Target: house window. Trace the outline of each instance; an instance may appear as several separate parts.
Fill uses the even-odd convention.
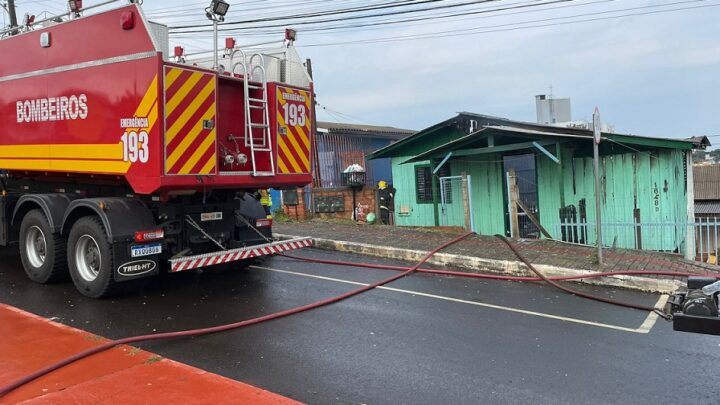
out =
[[[433,177],[432,171],[430,165],[416,165],[415,169],[416,203],[433,203],[433,195],[432,191]],[[445,165],[440,168],[437,174],[440,177],[450,176],[449,166]],[[439,189],[436,192],[439,200]]]

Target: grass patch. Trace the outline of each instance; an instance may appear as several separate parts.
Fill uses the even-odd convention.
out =
[[[160,361],[161,359],[162,361],[162,357],[160,356],[154,355],[156,356],[152,356],[145,361],[146,364],[152,364]]]

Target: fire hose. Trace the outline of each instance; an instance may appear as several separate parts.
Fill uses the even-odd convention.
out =
[[[98,346],[86,350],[56,362],[28,375],[22,377],[0,388],[0,397],[15,389],[51,372],[85,358],[123,344],[130,344],[140,342],[195,336],[221,332],[257,324],[315,309],[341,301],[384,285],[407,276],[413,273],[437,252],[470,236],[473,232],[464,234],[444,243],[431,251],[417,264],[400,273],[376,282],[334,297],[259,317],[243,321],[206,328],[152,334],[130,337],[109,341]]]
[[[421,268],[417,267],[414,271],[422,273],[448,276],[511,281],[543,281],[567,293],[588,299],[613,305],[655,313],[667,320],[671,319],[662,309],[649,306],[640,305],[596,296],[562,286],[556,281],[563,281],[623,275],[662,276],[688,277],[701,275],[700,274],[660,271],[626,271],[598,272],[579,275],[547,277],[533,266],[504,235],[494,235],[499,239],[503,241],[518,259],[534,273],[537,277],[493,275]],[[280,256],[292,259],[323,264],[337,265],[387,270],[407,271],[408,267],[403,266],[387,265],[368,263],[356,263],[340,261],[300,257],[281,253]],[[720,274],[705,274],[704,276],[720,279]]]

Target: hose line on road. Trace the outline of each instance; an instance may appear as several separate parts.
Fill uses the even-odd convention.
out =
[[[672,319],[664,313],[663,309],[620,301],[592,295],[568,288],[552,280],[547,277],[533,266],[505,236],[497,234],[495,236],[504,242],[521,262],[523,262],[530,270],[547,283],[563,291],[580,297],[610,304],[650,312],[654,312],[664,319]]]
[[[650,312],[654,312],[664,319],[671,319],[661,308],[646,306],[609,299],[588,294],[562,286],[556,281],[565,281],[623,275],[656,276],[668,276],[679,277],[702,276],[720,278],[720,274],[701,274],[660,271],[623,271],[599,272],[568,276],[546,276],[534,267],[517,249],[507,238],[501,235],[494,235],[505,243],[519,260],[529,268],[537,277],[482,274],[422,268],[416,267],[415,272],[429,274],[483,279],[530,282],[543,281],[565,292],[584,298],[614,305]],[[378,264],[370,263],[359,263],[343,261],[309,258],[280,253],[280,256],[291,259],[323,264],[368,268],[386,270],[406,271],[410,268],[404,266]]]
[[[392,282],[414,273],[418,268],[439,251],[464,239],[473,234],[473,232],[469,232],[444,243],[431,251],[419,262],[415,265],[398,274],[340,295],[305,305],[243,321],[212,327],[173,332],[168,332],[130,337],[109,341],[93,348],[81,352],[66,358],[8,384],[0,387],[0,397],[19,387],[51,372],[90,356],[107,350],[119,345],[148,341],[203,335],[235,329],[260,323],[300,313],[339,302],[346,299]]]
[[[567,281],[596,278],[615,276],[660,276],[685,277],[696,276],[711,277],[720,279],[720,274],[702,274],[662,271],[648,271],[626,270],[624,271],[596,272],[576,275],[560,276],[546,276],[547,279],[555,281]],[[431,269],[421,267],[416,270],[417,273],[421,273],[448,276],[506,281],[533,282],[544,281],[543,278],[535,276],[514,276],[491,274],[471,273],[458,271]],[[406,271],[409,267],[405,266],[358,262],[352,262],[322,259],[304,257],[291,255],[284,253],[278,253],[277,255],[290,259],[322,264],[368,268],[382,270]]]

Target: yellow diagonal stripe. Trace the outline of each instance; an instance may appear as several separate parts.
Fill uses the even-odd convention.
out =
[[[166,101],[166,111],[165,116],[170,116],[175,109],[180,103],[192,90],[198,82],[203,76],[203,73],[198,72],[194,72],[182,85],[178,90],[170,99]],[[214,84],[214,80],[209,81]]]
[[[158,95],[157,90],[157,74],[152,81],[138,107],[135,113],[135,117],[146,117],[149,113],[152,107],[155,103]]]
[[[290,151],[282,138],[279,138],[277,143],[280,147],[280,148],[284,153],[291,166],[292,166],[295,172],[300,172],[302,171],[300,167],[292,155]]]
[[[179,171],[179,174],[189,174],[192,169],[198,162],[202,156],[207,152],[210,147],[214,147],[215,137],[215,130],[211,130],[201,144],[193,154],[182,167]]]
[[[304,165],[303,167],[308,167],[308,158],[303,152],[296,140],[294,135],[290,131],[288,128],[288,134],[283,138],[289,140],[289,141],[299,156],[301,160]],[[282,126],[286,126],[282,117],[278,117],[279,122]],[[298,170],[301,171],[303,170]]]
[[[158,117],[158,112],[157,99],[148,113],[147,112],[148,124],[148,128],[125,128],[125,132],[131,131],[135,131],[146,130],[146,132],[150,133],[154,127]]]
[[[280,157],[278,160],[278,164],[281,173],[289,173],[290,171],[287,167],[283,159]]]
[[[171,126],[166,133],[166,146],[170,144],[170,143],[187,122],[198,109],[214,91],[215,87],[215,83],[212,79],[201,91],[198,95],[186,109]],[[214,110],[215,105],[214,101],[212,105]]]
[[[177,161],[192,143],[200,134],[203,130],[203,120],[212,119],[215,115],[215,103],[213,103],[197,123],[193,127],[190,131],[167,158],[166,168],[168,169],[172,168]]]
[[[198,174],[210,174],[214,168],[215,167],[215,163],[217,158],[215,154],[213,154],[209,159],[208,161],[203,167]]]
[[[172,68],[167,70],[166,69],[165,82],[165,89],[167,90],[174,82],[180,75],[182,73],[183,69]]]
[[[309,139],[305,131],[305,127],[301,127],[297,126],[299,127],[295,127],[298,131],[298,135],[306,148],[309,152]]]

